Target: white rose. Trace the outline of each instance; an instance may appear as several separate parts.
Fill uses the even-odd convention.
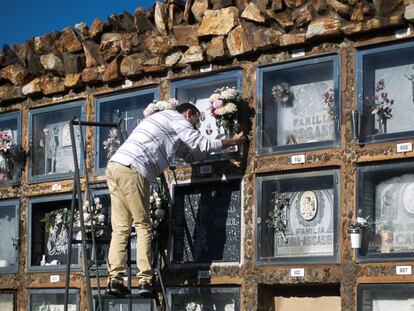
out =
[[[99,197],[95,197],[94,199],[94,203],[97,204],[101,203],[100,202],[100,201]]]
[[[151,195],[150,198],[150,203],[152,204],[154,201],[154,196]]]
[[[156,105],[156,106],[158,109],[159,110],[164,110],[165,108],[168,104],[167,102],[163,101],[158,101]]]
[[[156,207],[160,207],[161,205],[161,200],[159,197],[155,199],[155,203]]]
[[[103,214],[99,214],[97,217],[97,219],[99,223],[103,223],[105,220],[105,215]]]
[[[215,110],[215,114],[218,115],[222,115],[226,114],[226,110],[225,106],[221,107],[220,107]]]
[[[89,213],[83,213],[84,222],[88,222],[89,221],[91,217]]]
[[[211,95],[209,99],[211,103],[212,102],[213,102],[219,99],[220,99],[220,95],[216,93],[215,93]]]
[[[227,113],[233,113],[237,111],[237,106],[233,103],[228,103],[225,107]]]

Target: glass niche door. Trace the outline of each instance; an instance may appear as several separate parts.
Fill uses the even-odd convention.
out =
[[[65,289],[29,289],[29,294],[28,311],[41,311],[64,310],[65,296]],[[69,289],[68,302],[68,311],[80,311],[79,302],[80,304],[79,290],[75,289]]]
[[[61,179],[73,177],[74,172],[74,161],[73,156],[69,122],[76,116],[84,121],[84,110],[83,103],[79,101],[65,104],[59,104],[52,106],[30,110],[29,113],[29,132],[30,154],[29,181],[40,181]],[[75,138],[75,142],[80,169],[82,161],[80,147],[80,127],[74,126]]]
[[[242,71],[240,70],[233,71],[210,74],[202,77],[173,81],[171,83],[171,97],[176,98],[180,104],[187,102],[193,103],[198,108],[201,113],[199,130],[204,137],[211,139],[222,139],[225,135],[225,129],[217,123],[211,112],[210,96],[218,89],[225,87],[234,88],[241,91],[241,83]],[[211,154],[208,158],[202,161],[211,161],[223,159],[228,159],[230,153],[237,151],[237,147],[234,146],[215,154]],[[183,162],[177,159],[176,162],[178,164]],[[238,130],[236,125],[234,130]]]
[[[0,114],[0,186],[14,185],[20,182],[22,165],[24,158],[21,143],[21,116],[20,112],[11,112],[11,113]]]
[[[240,288],[235,286],[203,286],[194,287],[175,287],[167,288],[167,296],[168,302],[172,311],[191,310],[195,310],[199,311],[204,310],[240,311]]]
[[[361,120],[361,131],[359,140],[364,143],[388,141],[408,137],[414,137],[414,124],[413,120],[414,110],[414,41],[404,43],[358,50],[356,58],[357,75],[356,79],[357,83],[357,107]]]
[[[405,310],[409,311],[414,310],[414,284],[410,283],[406,284],[397,283],[395,284],[361,284],[357,286],[358,300],[358,311],[378,311]]]
[[[144,109],[151,103],[159,98],[159,92],[158,87],[153,87],[117,94],[113,94],[100,97],[96,99],[95,109],[96,113],[96,122],[111,123],[120,123],[122,134],[125,139],[129,136],[140,121],[144,118],[143,113]],[[104,127],[96,127],[95,138],[96,153],[95,160],[95,170],[97,174],[103,174],[109,159],[120,145],[119,139],[115,129]]]
[[[5,200],[0,202],[0,236],[2,237],[0,240],[0,273],[10,273],[17,272],[18,268],[19,235],[19,204],[17,200]]]
[[[333,170],[320,171],[291,174],[260,176],[257,180],[257,240],[257,260],[259,264],[311,263],[335,263],[338,259],[338,201],[338,170]]]
[[[357,209],[359,217],[368,218],[371,227],[366,230],[362,233],[362,246],[359,250],[358,255],[358,261],[396,261],[411,260],[414,249],[414,238],[413,234],[414,226],[414,161],[407,162],[396,162],[388,164],[368,165],[358,166],[357,185],[358,189],[357,194]]]
[[[256,112],[257,126],[258,154],[265,154],[298,150],[319,149],[339,145],[340,135],[339,130],[341,110],[339,91],[339,55],[330,55],[273,65],[259,68],[257,72],[258,79],[257,84],[258,107]]]
[[[39,197],[29,199],[28,220],[28,271],[32,272],[47,271],[64,271],[66,268],[68,253],[68,247],[71,240],[68,235],[69,231],[70,213],[72,195],[66,194],[64,195],[58,195]],[[71,262],[72,270],[80,269],[81,247],[81,243],[72,245]],[[75,225],[79,220],[79,211],[75,213],[74,224],[73,239],[79,240],[78,233],[80,228]]]

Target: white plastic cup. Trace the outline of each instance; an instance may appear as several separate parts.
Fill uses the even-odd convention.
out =
[[[361,248],[361,243],[362,237],[361,230],[355,229],[350,229],[348,232],[350,236],[351,240],[351,247],[355,249],[360,248]]]

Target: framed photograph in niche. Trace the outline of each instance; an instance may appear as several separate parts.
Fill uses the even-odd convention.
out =
[[[180,104],[186,102],[191,102],[198,108],[201,113],[199,129],[202,135],[210,139],[222,139],[226,134],[224,128],[218,124],[212,114],[210,106],[210,97],[217,89],[225,87],[234,88],[240,91],[242,90],[242,70],[234,70],[234,71],[215,73],[197,78],[190,78],[171,82],[171,97],[176,98]],[[237,151],[237,147],[233,146],[219,153],[210,155],[205,161],[212,160],[228,159],[230,154]],[[235,126],[235,132],[239,129],[237,123]],[[177,164],[181,163],[177,158]]]
[[[0,240],[0,273],[16,273],[18,269],[19,243],[19,202],[16,200],[2,200],[0,203],[0,236],[2,237]]]
[[[257,95],[258,107],[256,112],[257,124],[257,146],[259,155],[286,151],[316,149],[336,146],[340,144],[340,118],[341,114],[339,78],[339,55],[329,55],[284,63],[258,68],[257,73]]]
[[[158,87],[151,87],[123,93],[104,96],[96,98],[95,109],[97,122],[112,123],[119,123],[121,120],[121,130],[124,138],[126,139],[137,125],[144,117],[143,112],[146,106],[159,98],[159,91]],[[112,136],[117,136],[115,129],[101,127],[97,127],[95,133],[95,139],[96,152],[95,163],[95,170],[97,174],[103,174],[109,159],[114,153],[119,146]]]
[[[338,234],[339,170],[326,170],[320,171],[278,175],[257,176],[257,260],[259,264],[311,263],[336,263],[338,259]]]
[[[391,45],[357,50],[356,59],[356,70],[357,74],[356,78],[357,88],[357,109],[361,118],[361,127],[359,135],[359,141],[364,143],[388,141],[398,139],[410,137],[414,137],[414,123],[412,117],[414,111],[414,41]]]
[[[173,287],[167,288],[167,298],[171,311],[191,310],[195,310],[199,311],[206,310],[240,311],[240,288],[237,286],[196,286],[194,287]]]
[[[66,269],[69,240],[68,234],[69,228],[69,214],[71,205],[72,195],[59,195],[40,197],[29,199],[28,222],[28,271],[63,271]],[[80,268],[81,263],[80,258],[81,244],[72,244],[72,252],[71,265],[75,270]],[[77,236],[77,231],[74,229],[73,236],[74,240]],[[75,214],[75,223],[77,218]]]
[[[64,303],[65,289],[29,289],[28,300],[28,311],[50,311],[54,310],[59,311],[64,311]],[[80,309],[79,303],[80,304],[79,289],[69,289],[68,304],[68,311],[79,311]]]
[[[400,284],[402,283],[396,283],[392,284],[361,284],[357,285],[358,305],[357,311],[378,311],[401,310],[414,310],[414,284],[410,283]]]
[[[414,249],[414,239],[412,233],[414,229],[414,161],[407,162],[396,162],[387,164],[369,165],[358,166],[357,183],[357,217],[368,218],[372,226],[363,232],[362,246],[359,250],[358,255],[358,261],[400,261],[411,259]]]
[[[34,109],[29,111],[29,136],[30,152],[29,175],[29,181],[39,181],[72,178],[74,171],[74,164],[69,122],[77,115],[81,120],[85,120],[83,102],[79,101],[70,103],[53,105],[49,107]],[[80,148],[80,130],[78,126],[74,127],[75,132],[76,146],[79,164],[82,172],[82,160]]]
[[[0,310],[5,311],[14,311],[16,310],[15,301],[15,293],[12,291],[2,291],[4,290],[0,291]]]
[[[21,143],[21,114],[18,110],[14,112],[6,113],[0,115],[0,187],[17,184],[20,182],[21,176],[22,164],[24,160],[24,155]]]
[[[197,183],[178,185],[174,187],[174,203],[171,212],[171,230],[172,242],[170,251],[171,261],[175,264],[193,263],[200,264],[210,264],[214,262],[240,262],[241,226],[241,180],[230,180],[228,181],[217,181],[206,183]]]

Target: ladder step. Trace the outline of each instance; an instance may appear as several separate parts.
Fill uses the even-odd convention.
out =
[[[148,302],[152,302],[153,299],[155,299],[155,297],[151,297],[145,296],[145,297],[141,295],[137,294],[119,295],[102,294],[101,297],[102,300],[148,300]],[[94,295],[94,299],[98,300],[98,295]]]
[[[109,244],[111,240],[109,239],[95,239],[95,244],[105,245],[106,244],[110,245]],[[72,242],[70,243],[75,244],[81,244],[82,242],[82,240],[74,240],[76,239],[70,241]],[[92,244],[92,239],[85,239],[85,242],[88,244]]]

